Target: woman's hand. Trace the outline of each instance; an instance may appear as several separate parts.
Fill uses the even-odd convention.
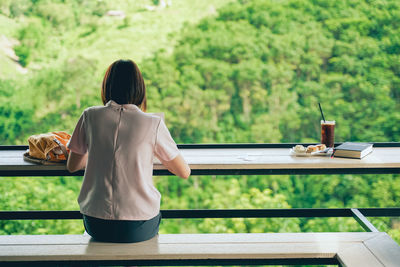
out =
[[[165,167],[172,173],[182,178],[186,179],[190,176],[191,172],[191,170],[189,166],[181,155],[180,154],[172,160],[170,161],[166,161],[160,160]]]

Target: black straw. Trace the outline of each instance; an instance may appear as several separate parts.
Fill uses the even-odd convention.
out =
[[[323,120],[325,123],[325,118],[321,107],[320,103],[318,103],[321,114]]]

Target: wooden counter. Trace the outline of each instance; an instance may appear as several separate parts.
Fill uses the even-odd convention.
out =
[[[290,148],[190,148],[180,149],[183,156],[189,164],[192,170],[192,175],[215,174],[291,174],[340,174],[344,173],[348,174],[355,173],[400,173],[400,147],[376,147],[373,152],[362,159],[354,159],[325,156],[314,156],[304,157],[294,156],[290,154]],[[71,174],[66,169],[65,164],[53,165],[38,165],[23,161],[23,156],[24,150],[0,150],[0,176],[75,176],[83,175],[83,171]],[[155,158],[154,167],[154,175],[168,175],[169,173],[159,161]]]

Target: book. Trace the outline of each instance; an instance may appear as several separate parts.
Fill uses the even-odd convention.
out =
[[[357,158],[360,159],[364,157],[373,151],[373,144],[367,143],[346,142],[345,142],[335,148],[334,152],[334,156],[337,157]]]

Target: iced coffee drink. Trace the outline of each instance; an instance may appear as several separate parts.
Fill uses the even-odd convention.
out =
[[[321,120],[321,143],[326,145],[328,147],[334,147],[334,135],[335,121],[325,121]]]

